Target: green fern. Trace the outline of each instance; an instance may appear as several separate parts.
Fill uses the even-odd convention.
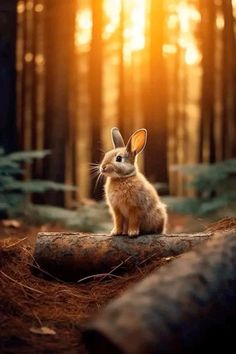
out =
[[[24,171],[22,168],[22,163],[32,163],[36,159],[42,159],[50,154],[50,150],[34,151],[24,151],[16,152],[6,155],[1,147],[0,150],[0,211],[5,212],[11,215],[13,211],[23,207],[25,204],[27,199],[27,195],[31,193],[43,193],[50,190],[59,191],[77,190],[75,187],[51,181],[43,180],[35,180],[25,181],[21,179],[24,175]]]
[[[212,164],[181,165],[175,165],[170,168],[175,171],[180,171],[183,175],[188,177],[192,181],[187,183],[186,187],[196,191],[195,192],[199,196],[195,198],[181,198],[183,199],[169,198],[168,204],[172,210],[180,212],[204,215],[232,206],[236,201],[236,159],[231,159]]]

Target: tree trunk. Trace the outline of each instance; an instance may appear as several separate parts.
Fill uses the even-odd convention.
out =
[[[236,92],[235,94],[236,86],[236,40],[234,30],[234,19],[232,3],[230,0],[222,0],[222,9],[224,17],[223,40],[222,74],[222,82],[223,86],[222,95],[223,106],[222,129],[223,158],[232,158],[235,156],[236,146],[236,118],[235,120],[236,112]]]
[[[124,108],[125,104],[125,89],[124,91],[125,82],[124,77],[125,73],[124,52],[124,25],[125,21],[124,10],[124,0],[121,0],[120,18],[119,37],[119,90],[118,111],[118,126],[121,133],[124,138],[125,130],[125,112]]]
[[[45,24],[45,43],[46,65],[46,76],[45,119],[45,148],[50,149],[52,153],[51,157],[47,159],[45,170],[45,178],[64,183],[65,179],[65,166],[66,146],[68,138],[69,104],[70,74],[70,65],[73,58],[74,39],[75,5],[74,1],[54,0],[45,2],[46,23]],[[47,198],[47,203],[62,205],[64,204],[64,197],[63,192],[49,192]]]
[[[158,270],[107,306],[99,316],[87,326],[84,335],[90,353],[103,354],[113,353],[132,354],[156,354],[161,353],[172,354],[179,353],[184,354],[207,353],[211,354],[230,353],[235,345],[236,287],[236,236],[235,231],[210,240],[194,250],[169,263]]]
[[[1,0],[0,7],[0,108],[0,147],[4,148],[6,152],[16,150],[18,146],[17,142],[16,121],[16,68],[16,4],[16,0]]]
[[[93,25],[92,30],[92,35],[90,55],[90,123],[91,131],[90,129],[91,149],[91,159],[92,163],[97,163],[101,160],[100,151],[102,147],[101,130],[102,108],[102,26],[102,0],[92,0],[92,21]],[[96,181],[92,179],[91,184],[91,197],[98,199],[102,199],[99,191],[95,189],[95,185]]]
[[[167,88],[166,90],[167,82],[165,64],[162,51],[164,40],[164,1],[162,0],[158,1],[152,0],[150,6],[150,55],[149,80],[145,100],[146,100],[145,115],[145,126],[148,131],[148,140],[145,152],[145,168],[146,174],[152,181],[167,182]]]
[[[201,29],[202,31],[202,68],[203,72],[202,81],[201,113],[200,130],[199,162],[215,162],[215,146],[214,123],[214,118],[215,80],[215,26],[216,12],[214,0],[200,0],[200,8],[202,19]]]
[[[147,235],[136,238],[130,238],[127,236],[120,236],[114,237],[106,235],[94,235],[75,233],[56,233],[51,232],[47,233],[39,233],[37,238],[34,255],[35,261],[41,268],[55,277],[65,280],[77,281],[82,277],[107,272],[112,272],[116,266],[119,271],[128,271],[150,259],[157,259],[177,255],[187,251],[196,245],[210,238],[214,233],[185,234],[173,235]]]

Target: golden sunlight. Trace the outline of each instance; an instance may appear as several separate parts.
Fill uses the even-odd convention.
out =
[[[163,47],[163,53],[166,55],[172,54],[176,54],[177,50],[177,49],[176,45],[172,44],[171,44],[167,43],[169,44],[164,44]]]
[[[84,46],[86,51],[87,47],[87,46],[90,42],[92,33],[92,16],[91,9],[87,8],[77,12],[76,21],[76,28],[75,43],[77,47],[81,49],[82,50]]]
[[[114,41],[123,38],[123,54],[125,62],[130,62],[132,55],[135,51],[141,51],[145,49],[146,41],[146,29],[148,25],[148,1],[144,0],[131,0],[127,1],[123,0],[104,0],[103,5],[104,23],[102,36],[104,41]],[[195,26],[199,24],[201,17],[199,12],[195,6],[183,0],[177,3],[168,5],[171,9],[172,13],[167,17],[167,30],[174,31],[176,40],[175,42],[169,43],[168,42],[163,45],[163,51],[164,55],[174,55],[177,51],[177,47],[182,48],[184,53],[185,63],[188,65],[195,65],[199,63],[201,59],[201,55],[194,37],[194,33]],[[76,31],[75,42],[77,47],[82,51],[88,51],[91,39],[92,27],[92,18],[91,9],[87,7],[77,12],[76,23]]]
[[[104,9],[105,19],[106,23],[104,27],[103,37],[105,40],[110,38],[118,31],[122,31],[123,43],[123,48],[124,58],[126,61],[131,58],[132,52],[144,49],[145,45],[145,37],[146,15],[146,7],[147,2],[144,0],[129,0],[131,1],[117,0],[112,1],[108,0],[104,0]],[[123,19],[123,28],[121,28],[121,16]]]
[[[104,13],[105,21],[103,36],[104,39],[109,39],[118,29],[120,25],[121,7],[122,5],[121,0],[112,0],[114,1],[105,0],[103,4]]]
[[[134,51],[140,50],[144,49],[145,43],[146,10],[147,4],[146,0],[131,0],[127,2],[120,0],[104,0],[103,6],[104,14],[104,20],[103,39],[106,40],[110,39],[120,28],[121,12],[123,7],[124,21],[123,35],[124,45],[124,57],[129,56]],[[76,31],[75,42],[77,47],[85,49],[91,40],[92,18],[91,12],[89,8],[78,11],[76,19]]]
[[[199,63],[201,59],[201,54],[197,46],[194,36],[193,31],[195,27],[201,20],[201,16],[197,8],[187,2],[183,1],[178,5],[176,10],[179,23],[179,34],[178,43],[182,48],[185,52],[184,58],[187,65],[194,65]]]
[[[191,65],[193,65],[199,63],[201,59],[201,54],[196,46],[197,45],[191,44],[188,45],[185,52],[185,60],[186,64]]]
[[[192,5],[185,2],[181,2],[177,7],[177,12],[179,19],[180,26],[181,32],[186,33],[188,33],[191,29],[192,23],[195,22],[200,22],[201,18],[199,11]]]
[[[127,48],[130,48],[130,51],[134,51],[144,49],[145,45],[145,35],[146,15],[147,11],[146,10],[146,0],[131,0],[125,4],[125,13],[128,14],[126,23],[125,24],[124,35],[126,43]]]

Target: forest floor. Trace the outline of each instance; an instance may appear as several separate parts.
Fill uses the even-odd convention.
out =
[[[170,261],[170,257],[157,261],[152,261],[148,264],[143,265],[142,269],[135,269],[130,273],[118,278],[108,277],[102,280],[96,279],[86,283],[72,284],[45,280],[32,275],[31,268],[35,240],[38,232],[43,231],[66,231],[61,226],[51,224],[40,226],[30,226],[19,220],[6,220],[0,222],[0,353],[65,353],[69,354],[76,353],[85,354],[86,352],[81,340],[81,331],[85,322],[105,304],[114,297],[122,293],[127,287],[141,279],[153,270]],[[188,229],[193,220],[190,216],[171,215],[169,231],[178,232]],[[199,221],[199,231],[207,227]]]

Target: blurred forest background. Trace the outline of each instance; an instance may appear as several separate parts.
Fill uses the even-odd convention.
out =
[[[24,180],[48,180],[72,186],[78,186],[78,190],[70,189],[59,192],[50,192],[34,196],[32,201],[75,209],[89,198],[101,199],[102,187],[94,188],[95,182],[91,177],[90,164],[99,162],[105,150],[111,149],[110,128],[117,125],[126,139],[136,128],[145,127],[148,131],[148,144],[139,165],[146,175],[166,197],[168,202],[175,210],[202,214],[220,209],[229,214],[229,205],[235,212],[236,188],[236,122],[236,0],[47,0],[0,0],[0,145],[2,149],[2,180],[11,173],[6,168],[15,163],[18,158],[9,154],[15,151],[50,150],[51,154],[30,164],[24,164]],[[6,189],[9,193],[16,189],[8,178]]]

